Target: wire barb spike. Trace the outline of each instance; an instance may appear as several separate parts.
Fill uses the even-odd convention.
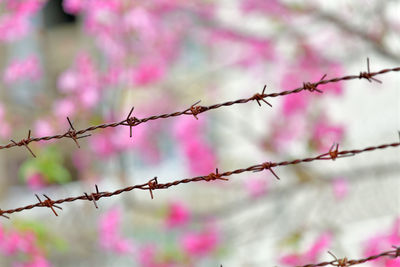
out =
[[[54,209],[53,207],[55,207],[62,210],[62,208],[54,204],[54,203],[47,195],[43,194],[43,196],[47,199],[43,201],[42,201],[36,193],[35,195],[41,205],[42,206],[50,208],[57,217],[58,215]]]
[[[72,122],[70,120],[68,116],[67,119],[70,126],[69,130],[67,131],[67,135],[75,142],[78,148],[80,148],[80,146],[77,140],[83,138],[91,136],[91,134],[83,135],[85,136],[79,136],[78,138],[75,128],[73,126]]]
[[[273,163],[271,162],[264,162],[261,167],[260,170],[256,170],[255,172],[264,170],[268,170],[274,175],[277,180],[280,180],[279,176],[273,171],[272,166],[273,168]]]
[[[372,80],[379,83],[382,83],[382,81],[378,80],[379,79],[373,77],[373,75],[370,71],[370,62],[368,57],[367,60],[367,72],[360,72],[359,77],[359,79],[363,79],[362,78],[366,79],[370,82],[372,82]]]
[[[337,263],[333,264],[330,265],[341,267],[345,267],[349,266],[349,263],[347,257],[346,257],[342,259],[338,259],[332,252],[328,251],[328,252],[335,260],[333,261]]]
[[[96,193],[91,193],[89,196],[85,191],[84,193],[87,199],[87,200],[92,201],[93,201],[93,203],[96,209],[98,209],[98,205],[97,205],[96,201],[100,199],[100,193],[98,189],[98,187],[95,183]]]
[[[30,153],[31,153],[33,157],[36,157],[32,150],[30,149],[28,145],[31,141],[31,130],[29,130],[28,133],[28,137],[27,139],[23,139],[19,142],[18,143],[13,140],[9,140],[12,142],[17,146],[25,146]]]
[[[218,169],[217,167],[215,173],[211,173],[207,176],[204,176],[204,180],[208,182],[214,180],[220,180],[229,181],[229,179],[228,178],[224,178],[223,179],[222,174],[219,173]]]
[[[128,125],[130,128],[130,137],[134,136],[133,135],[133,130],[131,129],[135,126],[136,126],[142,122],[136,117],[131,117],[132,114],[134,110],[134,107],[132,107],[125,121],[127,123],[124,125]]]
[[[307,90],[311,92],[317,91],[319,93],[323,93],[323,91],[321,91],[321,90],[317,88],[320,83],[323,82],[324,78],[328,75],[326,74],[325,73],[319,81],[315,83],[307,82],[303,82],[303,90]]]
[[[264,102],[265,103],[271,107],[273,106],[268,102],[265,99],[266,96],[267,98],[267,95],[265,95],[266,85],[264,85],[261,95],[260,93],[256,93],[252,98],[252,99],[257,101],[258,104],[261,108],[261,104],[260,101]]]
[[[152,191],[158,188],[158,182],[157,177],[154,177],[154,178],[148,181],[147,186],[148,184],[148,186],[147,190],[148,189],[150,193],[151,199],[153,199],[153,193]]]
[[[201,106],[196,106],[202,101],[200,100],[198,101],[192,105],[191,106],[190,108],[185,111],[186,112],[190,111],[189,115],[190,114],[193,115],[196,120],[198,120],[198,119],[197,115],[201,113],[202,111],[203,113],[203,107]]]
[[[5,217],[3,218],[11,219],[7,216],[3,214],[6,213],[4,211],[0,209],[0,216]]]

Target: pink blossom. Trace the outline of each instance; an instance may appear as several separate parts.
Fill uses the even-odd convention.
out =
[[[33,55],[23,59],[19,60],[15,60],[10,64],[9,64],[4,73],[3,78],[5,83],[10,84],[20,80],[28,79],[33,81],[39,79],[42,73],[38,58]]]
[[[100,96],[99,93],[95,88],[88,86],[88,87],[81,91],[79,95],[79,99],[82,107],[86,108],[87,109],[94,107],[98,102],[100,100]]]
[[[310,98],[310,94],[307,92],[302,92],[288,95],[284,98],[283,102],[282,111],[284,116],[288,117],[296,114],[297,115],[303,115],[306,111],[309,104]]]
[[[288,14],[288,9],[278,0],[267,0],[269,1],[261,0],[242,0],[241,3],[241,9],[245,12],[260,12],[275,16],[284,16]]]
[[[168,212],[165,223],[168,228],[172,228],[176,227],[183,226],[187,223],[190,217],[190,215],[189,211],[185,205],[183,203],[179,202],[174,202],[170,204],[168,208]]]
[[[165,67],[161,64],[150,63],[146,62],[147,63],[143,63],[137,67],[134,71],[133,76],[133,80],[136,85],[139,85],[144,86],[158,81],[162,79],[165,73]]]
[[[276,55],[274,48],[270,40],[254,37],[250,37],[247,35],[240,34],[234,31],[228,30],[223,30],[217,29],[212,32],[210,41],[210,45],[214,44],[221,41],[228,41],[230,46],[232,46],[232,44],[236,44],[240,46],[241,55],[237,57],[241,58],[235,63],[243,67],[248,67],[258,63],[263,63],[267,60],[275,59]]]
[[[38,12],[40,8],[44,5],[46,1],[42,0],[25,0],[21,1],[11,0],[5,0],[6,5],[7,7],[7,11],[20,15],[26,15],[24,16],[32,15],[37,12]]]
[[[5,119],[5,110],[3,104],[0,103],[0,137],[5,138],[9,136],[11,132],[11,128],[9,124]]]
[[[216,163],[216,157],[211,148],[207,143],[202,140],[198,139],[193,139],[184,143],[184,150],[185,156],[189,161],[189,168],[192,174],[202,174],[210,172],[215,169]]]
[[[268,183],[266,179],[264,178],[259,178],[253,179],[255,178],[250,178],[245,181],[245,185],[248,193],[252,198],[256,198],[260,197],[264,195],[268,192]]]
[[[184,151],[185,158],[189,160],[189,167],[190,171],[194,174],[203,174],[211,171],[215,168],[216,162],[216,157],[213,151],[209,145],[204,139],[203,135],[205,123],[200,119],[195,121],[191,116],[186,118],[180,118],[176,123],[174,129],[174,133],[180,144],[180,148]]]
[[[85,1],[83,0],[63,0],[63,8],[66,13],[75,14],[76,14],[82,11],[85,6]]]
[[[318,238],[306,252],[299,254],[288,254],[280,257],[279,261],[281,264],[290,265],[303,265],[311,262],[315,262],[318,260],[318,256],[322,253],[325,252],[330,245],[332,240],[332,234],[328,232],[321,234]]]
[[[189,140],[193,137],[191,136],[196,136],[201,135],[202,131],[204,130],[205,124],[205,120],[199,116],[199,120],[195,120],[192,116],[182,116],[178,118],[177,119],[174,125],[173,132],[176,138],[183,141]]]
[[[327,152],[331,148],[333,143],[339,143],[342,141],[344,134],[344,127],[340,125],[333,125],[329,123],[325,118],[321,118],[314,124],[313,128],[312,139],[316,146],[316,149],[320,152]]]
[[[102,215],[99,221],[99,228],[100,244],[104,249],[112,251],[121,254],[129,253],[133,253],[134,247],[131,241],[121,237],[120,232],[121,216],[121,212],[118,208],[113,208]]]
[[[49,136],[53,134],[54,134],[54,130],[52,126],[48,120],[44,119],[38,119],[36,122],[35,120],[34,129],[33,133],[34,132],[36,136]]]
[[[25,16],[14,15],[8,14],[6,14],[0,17],[0,41],[7,42],[12,42],[21,39],[26,36],[30,29],[30,25],[27,17]]]
[[[66,98],[66,99],[57,100],[54,105],[53,108],[55,115],[60,118],[72,117],[76,112],[76,107],[75,102],[71,100]]]
[[[18,250],[21,242],[22,237],[19,233],[15,232],[10,232],[12,233],[8,233],[2,243],[2,248],[3,252],[7,255],[11,255],[15,254]]]
[[[105,132],[101,133],[99,133],[92,136],[89,140],[90,145],[92,149],[98,156],[106,158],[111,156],[116,152],[116,148],[113,142],[111,135],[111,133]]]
[[[363,254],[367,257],[381,253],[383,251],[392,249],[392,246],[400,244],[400,218],[397,218],[394,223],[391,230],[387,233],[381,234],[377,234],[369,239],[366,243]],[[375,266],[396,267],[400,266],[400,258],[394,259],[382,258],[372,262]]]
[[[34,255],[32,261],[30,262],[18,264],[15,265],[15,267],[50,267],[51,265],[50,263],[44,256],[40,255]]]
[[[72,157],[71,156],[72,163],[76,169],[77,169],[81,172],[82,172],[88,169],[91,159],[90,159],[88,154],[86,151],[80,150],[75,150],[77,151],[73,152]]]
[[[287,117],[284,121],[280,120],[272,122],[272,131],[270,141],[266,144],[271,146],[275,152],[281,153],[289,150],[290,146],[293,141],[298,140],[307,132],[307,122],[305,117],[300,115],[292,115],[294,116]]]
[[[79,80],[78,76],[76,72],[72,70],[68,70],[63,73],[60,76],[58,80],[57,86],[60,90],[61,91],[66,93],[75,91],[79,86]]]
[[[200,257],[207,255],[215,251],[218,245],[219,241],[219,237],[216,229],[207,229],[200,232],[189,232],[184,234],[181,239],[180,242],[183,249],[189,256]]]
[[[119,128],[115,131],[113,140],[113,144],[117,152],[126,151],[137,151],[140,156],[146,163],[153,164],[159,162],[161,156],[159,147],[154,139],[157,133],[157,129],[144,126],[145,125],[139,125],[132,128],[133,132],[133,138],[130,137],[130,131],[129,127]]]
[[[159,258],[157,254],[158,253],[157,248],[154,244],[149,244],[142,247],[138,250],[138,261],[142,267],[174,267],[178,266],[174,264],[170,264],[166,262],[162,262]]]
[[[10,136],[11,132],[11,127],[9,123],[4,120],[1,120],[0,123],[0,137],[2,138],[6,138]]]
[[[341,178],[337,178],[332,181],[333,191],[335,196],[338,200],[342,200],[344,198],[348,195],[349,187],[349,183],[347,179]]]
[[[145,9],[140,7],[138,7],[131,10],[124,15],[123,20],[123,25],[127,28],[124,30],[128,31],[133,30],[137,30],[144,41],[151,41],[155,39],[158,32],[156,26],[157,20],[155,16]]]
[[[39,173],[35,172],[35,173],[28,175],[27,179],[26,181],[28,185],[31,190],[37,190],[42,188],[46,186],[46,182],[43,176]]]

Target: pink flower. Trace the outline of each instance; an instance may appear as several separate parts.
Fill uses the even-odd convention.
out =
[[[66,93],[75,91],[79,86],[79,80],[78,76],[75,71],[70,70],[68,70],[63,73],[62,73],[58,79],[58,81],[57,85],[60,90],[61,91]]]
[[[265,178],[261,178],[253,179],[255,178],[250,178],[245,181],[245,185],[248,193],[252,198],[256,198],[260,197],[264,195],[268,192],[268,183],[266,179]]]
[[[46,186],[46,182],[43,176],[39,173],[36,173],[36,172],[28,176],[26,181],[28,185],[31,190],[37,190],[42,188]]]
[[[218,232],[214,229],[207,229],[201,232],[193,232],[185,233],[183,237],[181,238],[180,242],[183,249],[189,256],[200,257],[205,256],[215,251],[218,245],[219,241]]]
[[[5,0],[7,7],[7,11],[20,15],[29,16],[27,15],[32,15],[37,12],[38,12],[41,7],[45,4],[45,1],[41,0],[27,0],[21,1],[9,0]]]
[[[269,1],[261,0],[242,0],[241,3],[241,9],[245,12],[260,12],[268,14],[266,15],[279,16],[284,16],[288,14],[288,9],[278,0],[267,0]]]
[[[301,93],[291,94],[286,96],[283,100],[282,112],[285,117],[289,117],[293,115],[303,115],[306,111],[309,104],[310,99],[311,95],[307,92],[299,92]]]
[[[26,16],[14,15],[10,14],[6,14],[0,17],[0,41],[7,42],[12,42],[21,39],[26,36],[30,29],[30,27],[28,19]]]
[[[184,118],[180,118],[176,123],[174,129],[174,133],[179,143],[181,148],[184,152],[185,158],[189,160],[189,167],[190,171],[194,174],[203,174],[211,171],[215,168],[216,162],[216,157],[214,153],[208,143],[204,140],[203,133],[205,131],[204,127],[204,123],[201,119],[195,120],[191,117]]]
[[[174,202],[169,205],[168,212],[165,223],[168,228],[172,228],[176,227],[183,226],[187,223],[190,217],[190,215],[189,211],[183,203],[179,202]]]
[[[85,6],[85,1],[83,0],[63,0],[63,8],[66,13],[75,14],[76,14],[82,11]]]
[[[337,178],[332,181],[333,191],[335,196],[338,200],[342,200],[344,198],[348,195],[349,187],[349,183],[347,179],[341,178]]]
[[[118,208],[113,208],[101,216],[99,223],[100,244],[104,249],[112,251],[121,254],[129,253],[133,253],[134,247],[131,241],[127,239],[122,238],[119,232],[121,220],[121,212]]]
[[[186,157],[189,161],[189,168],[192,174],[204,174],[210,172],[215,169],[216,163],[216,157],[213,152],[210,146],[202,140],[198,139],[194,139],[187,141],[184,145],[184,152]]]
[[[378,234],[369,239],[366,244],[364,251],[364,256],[368,257],[374,255],[381,253],[383,251],[392,249],[392,245],[398,246],[400,243],[400,218],[397,218],[394,223],[392,229],[386,234]],[[372,262],[375,266],[396,267],[400,266],[400,258],[394,259],[382,258]]]
[[[275,152],[281,153],[289,150],[293,141],[299,140],[307,131],[307,122],[305,117],[300,115],[294,115],[289,117],[282,121],[283,120],[272,121],[272,129],[271,138],[269,138],[269,143],[266,145],[270,145]]]
[[[116,147],[113,142],[111,135],[111,133],[103,132],[104,133],[99,133],[92,136],[89,140],[90,145],[92,149],[98,156],[106,158],[111,156],[116,153]]]
[[[290,265],[303,265],[308,263],[315,262],[318,260],[318,256],[323,252],[325,252],[330,245],[330,244],[332,240],[332,236],[329,232],[321,234],[311,247],[306,252],[299,254],[290,254],[280,257],[279,261],[281,264]]]
[[[45,119],[39,119],[35,122],[34,127],[34,132],[36,136],[49,136],[53,134],[54,134],[54,130],[50,122]]]
[[[182,140],[184,142],[191,139],[193,135],[194,136],[197,136],[201,134],[204,130],[205,124],[205,120],[199,116],[199,120],[195,120],[192,116],[182,116],[178,118],[177,119],[174,125],[173,132],[175,136],[178,140]]]
[[[143,63],[137,67],[134,71],[133,76],[133,80],[136,85],[139,85],[144,86],[158,81],[162,79],[165,73],[165,69],[163,65],[164,64],[146,63]]]
[[[50,267],[51,265],[50,263],[44,256],[40,255],[34,255],[33,258],[31,262],[19,264],[16,264],[15,267]]]
[[[327,120],[321,117],[314,125],[312,136],[312,141],[316,144],[316,149],[320,152],[327,152],[331,148],[333,143],[339,143],[342,141],[344,134],[344,127],[342,126],[329,124]]]
[[[15,82],[19,80],[24,80],[26,79],[34,81],[40,78],[42,72],[40,67],[39,60],[36,56],[33,55],[21,60],[15,60],[10,64],[7,67],[4,73],[3,79],[5,83],[10,84]]]
[[[161,261],[163,260],[159,258],[157,254],[158,253],[157,248],[156,246],[152,244],[148,244],[138,250],[138,261],[142,267],[177,267],[177,265],[164,262]]]
[[[57,100],[54,105],[53,108],[54,112],[56,116],[61,118],[72,117],[76,112],[76,106],[74,101],[66,98],[66,99]]]

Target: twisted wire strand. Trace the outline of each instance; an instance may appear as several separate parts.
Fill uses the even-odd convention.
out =
[[[346,258],[340,259],[336,258],[333,254],[329,253],[333,256],[334,256],[335,260],[317,263],[313,264],[309,264],[297,266],[295,267],[313,267],[328,266],[328,265],[340,267],[346,267],[354,265],[362,264],[366,262],[375,260],[381,258],[389,258],[394,259],[399,257],[400,255],[400,247],[393,246],[394,250],[391,250],[387,251],[374,255],[365,258],[357,259],[350,259],[350,260]]]
[[[89,194],[85,193],[79,196],[55,200],[50,199],[48,196],[44,195],[47,199],[44,201],[12,209],[4,210],[0,210],[0,216],[8,218],[5,214],[10,214],[39,207],[44,207],[51,208],[57,217],[58,216],[53,210],[53,206],[62,209],[54,204],[61,204],[65,202],[73,202],[79,200],[93,201],[96,208],[97,208],[96,201],[102,198],[110,197],[134,190],[149,190],[152,199],[154,190],[165,189],[182,184],[204,181],[208,182],[216,180],[228,181],[228,177],[236,174],[240,174],[246,172],[258,172],[266,170],[271,172],[278,179],[280,178],[273,172],[272,168],[280,166],[285,166],[321,160],[334,160],[341,158],[352,156],[362,153],[372,151],[385,149],[391,147],[396,147],[400,146],[400,142],[395,143],[383,144],[375,146],[371,146],[361,149],[343,150],[339,152],[338,145],[333,151],[333,145],[328,152],[312,157],[279,162],[265,162],[248,167],[220,173],[217,168],[215,173],[211,173],[207,175],[192,177],[165,183],[158,183],[157,176],[146,183],[130,186],[110,192],[99,192],[97,185],[96,186],[96,192]]]
[[[64,133],[50,136],[32,137],[29,135],[27,139],[21,139],[19,142],[13,141],[5,145],[0,145],[0,149],[8,149],[17,146],[24,146],[34,155],[32,151],[29,149],[28,144],[32,142],[46,141],[54,139],[72,138],[77,143],[76,139],[87,137],[90,135],[82,136],[83,134],[94,131],[99,129],[112,128],[120,126],[125,126],[134,127],[140,124],[155,120],[164,119],[185,115],[189,115],[193,116],[197,119],[198,114],[223,107],[239,104],[244,104],[255,100],[260,105],[260,101],[263,101],[269,105],[271,105],[264,99],[275,97],[285,96],[290,94],[294,94],[306,91],[322,93],[322,91],[317,86],[326,84],[357,79],[367,79],[369,82],[374,81],[381,82],[377,79],[373,77],[391,72],[396,72],[400,71],[400,67],[385,69],[375,72],[370,72],[369,67],[369,59],[367,62],[368,72],[362,72],[358,75],[349,75],[325,80],[326,74],[318,81],[314,83],[308,82],[303,84],[303,86],[295,89],[276,93],[265,94],[265,85],[261,94],[257,93],[248,98],[244,98],[206,106],[202,106],[198,105],[199,101],[194,104],[189,108],[182,111],[179,111],[146,117],[141,119],[134,117],[130,117],[133,110],[133,107],[127,118],[121,121],[91,126],[87,128],[79,130],[75,130],[68,118],[67,118],[73,131],[70,129]]]

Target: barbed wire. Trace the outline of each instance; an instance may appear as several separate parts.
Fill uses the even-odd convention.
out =
[[[373,255],[365,258],[357,259],[350,259],[350,260],[346,258],[338,259],[335,255],[330,252],[327,252],[334,257],[334,260],[330,261],[322,262],[314,264],[310,264],[295,266],[298,267],[313,267],[328,266],[328,265],[340,267],[346,267],[359,264],[362,264],[366,262],[376,260],[376,259],[385,257],[394,259],[400,257],[400,247],[393,246],[394,250],[391,250],[383,252],[379,254]]]
[[[97,185],[95,184],[96,192],[90,194],[86,193],[82,195],[74,197],[68,197],[63,199],[53,200],[46,195],[42,195],[47,199],[42,201],[36,194],[36,198],[40,201],[37,203],[13,209],[5,210],[0,210],[0,215],[6,218],[10,218],[4,214],[10,214],[39,207],[45,207],[50,208],[57,217],[58,215],[53,207],[55,207],[61,210],[63,209],[55,204],[70,202],[81,200],[92,201],[97,209],[98,208],[97,201],[102,198],[107,197],[111,197],[122,193],[131,191],[135,189],[145,190],[149,190],[151,198],[153,199],[153,190],[166,189],[170,187],[188,183],[204,181],[208,182],[218,180],[228,181],[228,177],[235,174],[240,174],[246,172],[260,172],[266,170],[270,171],[279,181],[279,177],[272,168],[291,165],[319,160],[334,160],[341,158],[353,156],[364,152],[385,149],[391,147],[396,147],[400,146],[400,142],[395,142],[397,143],[384,144],[376,146],[370,146],[362,149],[344,150],[339,152],[339,144],[333,144],[328,152],[312,157],[279,162],[266,162],[240,169],[220,173],[218,169],[213,173],[206,175],[183,179],[165,183],[158,183],[157,177],[153,178],[146,183],[130,186],[110,192],[100,192]]]
[[[36,137],[31,137],[31,130],[29,130],[28,137],[17,142],[13,140],[9,143],[5,145],[0,145],[0,149],[8,149],[17,146],[25,146],[34,157],[36,156],[29,147],[29,143],[34,142],[46,141],[54,139],[71,138],[76,144],[79,147],[78,139],[84,138],[90,136],[90,134],[83,135],[86,133],[100,129],[111,128],[122,126],[130,126],[130,137],[133,137],[133,127],[146,122],[160,119],[164,119],[174,117],[185,115],[189,115],[193,116],[197,119],[197,115],[208,111],[231,105],[249,103],[247,102],[256,101],[261,107],[261,101],[271,106],[273,105],[266,101],[266,98],[285,96],[291,94],[299,93],[305,91],[323,93],[317,86],[321,85],[356,79],[365,79],[370,82],[375,81],[381,83],[381,81],[373,77],[390,72],[396,72],[400,71],[400,67],[385,69],[375,72],[370,72],[369,58],[367,61],[367,71],[361,72],[357,75],[349,75],[325,80],[326,74],[317,82],[304,82],[303,86],[292,90],[284,91],[277,93],[265,94],[266,86],[264,86],[261,94],[257,93],[250,97],[225,102],[208,106],[197,105],[201,102],[199,101],[183,111],[180,111],[151,116],[140,119],[132,115],[135,107],[132,107],[126,119],[118,122],[107,123],[91,126],[87,128],[79,130],[75,130],[72,123],[68,117],[67,118],[70,128],[64,133],[50,136]]]

